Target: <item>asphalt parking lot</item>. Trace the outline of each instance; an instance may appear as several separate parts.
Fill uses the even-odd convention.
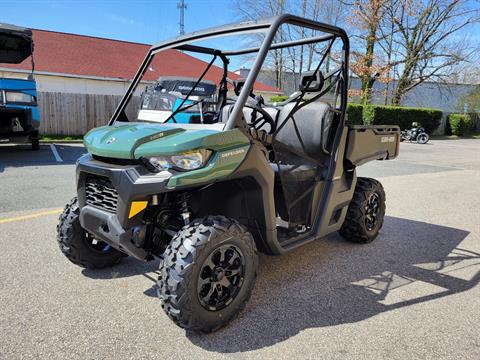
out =
[[[387,193],[387,216],[380,236],[374,243],[362,246],[347,243],[336,234],[309,244],[282,257],[261,257],[258,280],[251,300],[239,317],[225,328],[211,335],[190,334],[175,326],[162,311],[155,293],[156,263],[142,263],[129,259],[110,269],[96,272],[77,268],[63,257],[56,244],[55,231],[59,210],[75,193],[74,162],[85,150],[79,145],[56,145],[57,157],[50,145],[42,145],[39,152],[31,152],[27,146],[0,145],[0,359],[95,359],[235,358],[387,359],[480,359],[480,164],[480,140],[440,140],[425,145],[402,144],[400,157],[393,161],[370,163],[359,169],[359,175],[380,178]]]

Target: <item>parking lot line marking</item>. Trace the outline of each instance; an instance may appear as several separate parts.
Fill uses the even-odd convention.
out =
[[[63,162],[63,160],[60,156],[54,144],[50,144],[50,148],[57,162]]]
[[[59,214],[64,210],[62,209],[55,209],[53,210],[45,211],[37,213],[27,215],[19,216],[8,218],[0,219],[0,224],[30,219],[38,217],[50,215]]]

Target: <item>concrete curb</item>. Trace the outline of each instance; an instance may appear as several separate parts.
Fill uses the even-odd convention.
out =
[[[40,143],[43,144],[66,144],[70,143],[79,144],[83,143],[83,140],[40,140]]]

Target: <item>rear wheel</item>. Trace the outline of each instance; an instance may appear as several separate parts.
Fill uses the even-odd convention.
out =
[[[358,178],[353,198],[349,206],[345,220],[339,232],[346,240],[358,243],[368,243],[374,240],[377,236],[383,224],[385,212],[385,194],[382,184],[376,180],[369,178]]]
[[[223,326],[242,310],[250,296],[255,283],[257,266],[257,253],[254,241],[252,236],[243,225],[234,220],[221,216],[210,216],[194,221],[177,233],[164,253],[164,258],[160,265],[160,273],[158,281],[158,294],[165,312],[177,325],[185,329],[203,332],[212,332]]]
[[[59,219],[59,223],[57,226],[57,240],[63,254],[73,263],[84,268],[95,269],[110,267],[118,263],[125,255],[110,246],[104,242],[97,240],[83,229],[80,224],[79,217],[80,210],[78,206],[77,198],[75,196],[66,206]]]
[[[416,141],[420,144],[425,144],[427,143],[429,139],[429,135],[426,133],[422,133],[418,135]]]

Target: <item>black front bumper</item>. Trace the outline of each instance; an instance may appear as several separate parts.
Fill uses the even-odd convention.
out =
[[[94,159],[88,154],[79,159],[76,166],[78,200],[80,208],[80,222],[83,228],[100,240],[127,254],[143,260],[149,256],[144,249],[136,247],[131,240],[134,228],[142,225],[144,210],[129,219],[129,214],[132,201],[151,201],[152,195],[164,193],[169,191],[166,186],[172,174],[167,172],[152,174],[142,165],[121,165],[105,163]],[[108,179],[118,194],[117,206],[115,212],[86,203],[86,181],[88,176],[95,176]]]
[[[39,123],[32,121],[32,109],[25,109],[7,108],[3,106],[0,106],[0,140],[4,140],[12,142],[27,142],[39,138],[39,134],[38,127]],[[20,123],[24,131],[13,131],[11,121],[10,117],[16,117],[20,118]]]
[[[14,131],[6,132],[0,132],[0,140],[10,142],[29,142],[33,140],[35,140],[39,138],[39,134],[38,130],[32,129],[28,131],[24,131],[12,132]]]

